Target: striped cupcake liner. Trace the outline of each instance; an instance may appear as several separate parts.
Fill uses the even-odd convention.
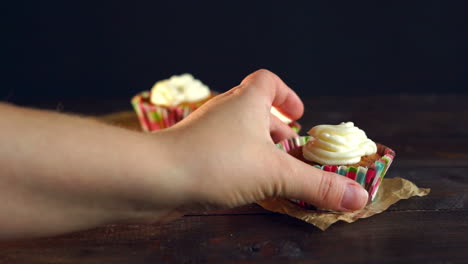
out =
[[[172,126],[186,117],[195,110],[202,105],[202,103],[189,106],[185,105],[177,106],[169,106],[154,105],[149,101],[150,95],[150,91],[145,91],[138,94],[132,98],[131,103],[136,113],[139,120],[141,126],[144,131],[153,131],[162,129],[167,128]]]
[[[375,198],[381,182],[389,168],[395,156],[395,152],[391,149],[381,144],[377,144],[377,153],[382,157],[376,161],[369,167],[358,166],[360,167],[351,166],[319,165],[314,165],[314,167],[322,170],[336,173],[344,176],[356,181],[368,191],[369,195],[369,202],[372,202]],[[287,152],[291,150],[304,145],[310,137],[308,136],[304,136],[295,138],[284,140],[276,144],[277,147]],[[305,208],[309,208],[312,206],[302,201],[293,201]]]
[[[292,121],[292,122],[288,124],[290,128],[291,127],[295,132],[299,133],[301,129],[301,125],[297,122],[296,121]]]

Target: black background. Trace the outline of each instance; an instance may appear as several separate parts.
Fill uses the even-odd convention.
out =
[[[219,1],[214,2],[190,1],[116,1],[15,1],[2,8],[3,31],[2,35],[2,82],[0,100],[29,105],[39,104],[43,101],[55,101],[92,98],[100,100],[110,98],[129,98],[136,93],[150,88],[155,81],[188,71],[217,91],[223,91],[238,84],[245,75],[259,68],[267,68],[276,73],[302,96],[350,94],[392,94],[447,93],[466,92],[468,67],[468,26],[466,1],[374,1],[370,2],[344,1],[307,1],[255,2]]]

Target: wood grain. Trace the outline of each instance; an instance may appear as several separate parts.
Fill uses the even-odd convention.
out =
[[[389,212],[356,222],[352,224],[338,223],[325,232],[319,230],[301,221],[287,216],[275,214],[270,215],[206,216],[185,217],[165,225],[123,226],[109,226],[93,230],[46,240],[7,244],[3,246],[2,253],[3,259],[17,263],[57,263],[224,263],[228,262],[245,263],[255,262],[266,263],[276,262],[285,263],[317,262],[372,263],[410,263],[414,262],[441,263],[463,263],[466,259],[466,247],[468,239],[463,231],[468,228],[468,211],[441,212],[437,211],[408,211],[406,212]]]

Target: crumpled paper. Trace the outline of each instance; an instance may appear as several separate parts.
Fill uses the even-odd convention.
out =
[[[261,206],[266,209],[275,212],[286,214],[302,220],[315,226],[324,231],[330,226],[336,222],[341,220],[350,223],[354,222],[361,218],[366,218],[382,212],[389,208],[393,204],[402,199],[407,199],[414,196],[427,196],[431,190],[427,188],[418,188],[414,183],[402,178],[384,178],[381,184],[380,188],[374,201],[362,209],[354,212],[337,212],[314,210],[309,210],[301,207],[284,198],[273,198],[257,202]]]

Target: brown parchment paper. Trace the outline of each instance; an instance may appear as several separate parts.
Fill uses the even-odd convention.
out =
[[[301,207],[284,198],[273,198],[258,202],[259,205],[268,210],[285,214],[295,217],[313,225],[324,231],[332,224],[340,220],[351,223],[361,218],[367,218],[384,211],[391,205],[402,199],[407,199],[414,196],[424,196],[429,194],[430,189],[424,188],[418,188],[414,183],[402,178],[385,178],[382,182],[379,190],[374,201],[359,211],[349,212],[335,212],[312,210],[308,210]]]

